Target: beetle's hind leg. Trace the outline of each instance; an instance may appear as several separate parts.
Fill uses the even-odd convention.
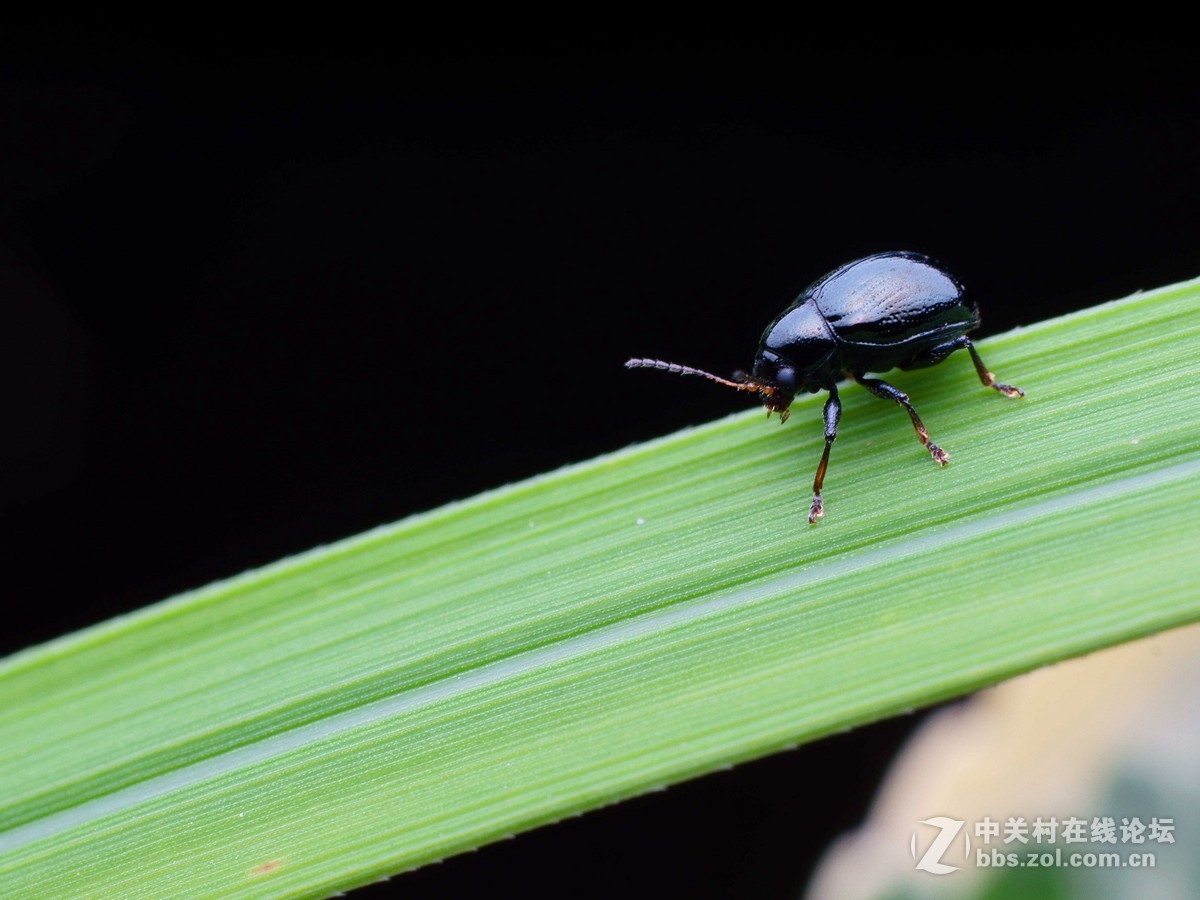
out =
[[[949,455],[937,445],[930,440],[926,429],[906,394],[883,380],[862,377],[858,375],[853,375],[856,381],[877,397],[896,402],[906,409],[910,417],[918,439],[928,450],[933,458],[938,464],[944,466],[949,462]]]
[[[966,348],[969,352],[981,383],[986,387],[990,387],[1011,398],[1019,398],[1024,396],[1024,392],[1017,387],[1003,383],[997,382],[992,372],[987,369],[970,339],[964,336],[955,339],[928,349],[919,355],[907,368],[917,368],[936,364],[957,350]]]

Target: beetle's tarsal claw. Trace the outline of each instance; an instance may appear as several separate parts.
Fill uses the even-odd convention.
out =
[[[1015,399],[1024,397],[1024,391],[1017,387],[998,382],[993,385],[996,390],[1002,393],[1007,397]]]
[[[933,442],[928,442],[927,448],[935,462],[944,467],[949,461],[949,454]]]
[[[824,513],[822,496],[818,493],[813,496],[808,516],[808,520],[810,524],[815,524],[818,519],[822,518]]]
[[[789,417],[791,410],[785,409],[780,412],[779,416],[781,425],[785,423]]]

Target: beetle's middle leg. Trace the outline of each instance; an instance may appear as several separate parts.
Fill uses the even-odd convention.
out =
[[[906,394],[893,386],[881,380],[854,375],[855,380],[873,394],[878,397],[898,403],[907,410],[919,440],[929,451],[933,459],[940,465],[945,466],[949,460],[948,454],[937,445],[930,440],[926,429]]]

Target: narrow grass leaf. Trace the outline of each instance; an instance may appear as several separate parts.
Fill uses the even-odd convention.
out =
[[[953,461],[940,470],[917,443],[902,411],[850,386],[826,487],[827,516],[817,527],[807,525],[808,486],[821,446],[820,397],[800,398],[786,427],[765,424],[760,410],[731,417],[505,488],[273,564],[0,661],[0,896],[277,897],[329,895],[629,795],[978,688],[1030,668],[1200,618],[1200,556],[1195,551],[1200,494],[1200,281],[1138,295],[988,340],[980,348],[992,369],[1028,392],[1019,402],[980,388],[965,356],[919,372],[894,374]]]

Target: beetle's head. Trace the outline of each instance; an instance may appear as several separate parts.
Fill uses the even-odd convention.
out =
[[[749,376],[742,372],[736,372],[732,379],[725,379],[705,371],[690,367],[654,359],[630,359],[625,364],[626,368],[653,368],[681,375],[699,376],[740,391],[758,393],[769,412],[778,410],[782,422],[787,419],[789,407],[795,392],[794,385],[790,391],[781,389],[774,381],[759,378],[757,375]]]
[[[763,333],[751,378],[775,387],[774,406],[768,403],[768,409],[786,409],[798,391],[815,392],[826,388],[834,372],[833,363],[837,342],[829,324],[814,301],[808,300],[789,307],[774,320]]]
[[[798,380],[796,369],[789,361],[769,351],[763,350],[757,355],[751,377],[744,379],[749,383],[756,383],[770,390],[760,390],[762,401],[768,412],[779,412],[781,423],[788,418],[790,406],[797,391],[802,385]]]

